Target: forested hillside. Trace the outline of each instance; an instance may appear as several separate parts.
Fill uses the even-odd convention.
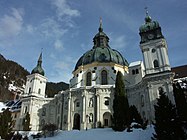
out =
[[[0,101],[3,101],[12,100],[15,92],[19,92],[20,93],[24,91],[24,89],[26,81],[26,76],[30,74],[27,70],[22,67],[22,66],[15,62],[10,60],[7,60],[4,56],[0,54]],[[55,97],[53,96],[59,92],[59,91],[68,89],[69,86],[70,85],[63,82],[58,83],[48,82],[46,88],[46,93],[47,97]]]

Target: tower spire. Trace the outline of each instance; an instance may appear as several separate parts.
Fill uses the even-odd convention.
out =
[[[42,52],[41,52],[39,57],[38,60],[38,64],[37,65],[41,67],[42,63]]]
[[[146,13],[146,18],[148,15],[148,7],[147,6],[144,8]]]
[[[99,32],[102,32],[103,31],[102,24],[102,18],[100,16],[100,22],[99,20],[100,23],[99,28]]]
[[[44,71],[42,67],[42,52],[41,52],[38,59],[37,66],[32,70],[31,74],[37,73],[40,74],[44,76]]]
[[[144,8],[146,13],[145,22],[147,23],[152,21],[151,17],[149,15],[148,11],[148,7],[147,6]]]

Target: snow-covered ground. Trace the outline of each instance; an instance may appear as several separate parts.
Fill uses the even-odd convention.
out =
[[[2,101],[1,103],[0,101],[0,113],[1,113],[3,108],[6,109],[7,108]]]
[[[145,130],[139,129],[133,129],[133,132],[125,132],[127,131],[121,132],[116,132],[111,129],[112,128],[98,129],[90,129],[86,131],[87,130],[83,130],[79,131],[77,130],[69,131],[59,131],[56,136],[52,137],[42,138],[39,139],[42,140],[151,140],[152,134],[154,131],[154,130],[153,126],[147,126],[149,127]]]

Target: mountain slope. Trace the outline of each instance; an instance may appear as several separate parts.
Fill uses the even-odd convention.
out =
[[[0,101],[4,101],[8,100],[13,99],[14,94],[12,93],[15,91],[11,91],[9,88],[10,84],[13,86],[18,87],[20,87],[20,89],[23,89],[25,83],[26,77],[29,73],[29,72],[22,67],[22,66],[15,62],[10,60],[6,60],[0,53]],[[22,92],[21,90],[20,92]]]
[[[14,97],[14,93],[17,92],[15,93],[19,92],[18,94],[22,93],[24,90],[25,85],[26,81],[26,76],[30,74],[27,70],[22,67],[22,66],[15,62],[10,60],[7,60],[4,56],[0,54],[0,101],[12,100]],[[46,93],[48,97],[55,97],[53,96],[59,92],[59,91],[68,89],[70,85],[63,82],[58,83],[48,82],[46,86]]]
[[[69,84],[62,82],[57,83],[49,82],[48,82],[46,86],[46,93],[47,97],[54,97],[54,95],[58,93],[58,92],[63,90],[63,91],[69,88]]]

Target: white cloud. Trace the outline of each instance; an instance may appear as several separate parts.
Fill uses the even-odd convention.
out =
[[[71,72],[69,71],[70,72],[64,71],[55,70],[51,72],[49,78],[50,81],[55,82],[59,82],[63,81],[64,82],[69,83],[69,81],[72,76]]]
[[[65,34],[68,30],[63,28],[62,27],[58,22],[51,18],[46,18],[48,19],[43,20],[41,24],[38,28],[42,34],[46,37],[51,37],[49,38],[54,37],[59,38]]]
[[[56,11],[56,15],[59,21],[63,22],[64,25],[71,28],[76,26],[75,25],[75,24],[73,20],[72,19],[73,17],[77,17],[80,16],[80,12],[77,10],[72,8],[67,2],[67,0],[51,0],[52,5],[54,6]]]
[[[80,45],[83,50],[85,51],[89,49],[88,46],[90,46],[83,43]]]
[[[55,61],[55,65],[54,63],[53,68],[56,71],[51,71],[49,75],[50,75],[49,78],[52,81],[56,81],[54,82],[61,81],[69,82],[69,81],[72,77],[72,72],[74,68],[75,64],[77,61],[77,59],[71,56],[65,55],[64,56],[61,60],[59,60]]]
[[[33,33],[34,31],[34,27],[31,25],[27,25],[26,29],[28,31],[26,32]]]
[[[56,62],[55,67],[59,69],[60,70],[69,70],[70,66],[70,64],[63,61],[58,61],[60,62]]]
[[[72,66],[74,66],[77,60],[74,58],[70,56],[66,55],[64,55],[63,59],[59,61],[56,62],[54,67],[59,69],[60,70],[65,70],[72,71]]]
[[[53,59],[57,59],[55,54],[54,53],[50,53],[49,57]]]
[[[69,82],[70,79],[72,74],[70,73],[72,72],[71,63],[70,63],[67,61],[60,61],[56,62],[56,63],[54,67],[56,69],[56,73],[55,74],[53,78],[52,76],[52,80],[57,81],[62,80],[66,82]]]
[[[53,0],[51,1],[52,3],[57,9],[56,11],[59,18],[63,18],[61,17],[66,16],[75,17],[80,15],[80,12],[78,10],[74,9],[73,9],[68,5],[66,0]]]
[[[127,44],[127,40],[125,36],[124,35],[118,36],[112,35],[110,43],[111,43],[111,47],[117,49],[125,49],[126,48],[128,43]]]
[[[7,14],[3,16],[4,17],[0,19],[0,36],[1,40],[2,38],[4,39],[16,36],[17,35],[21,32],[23,23],[23,10],[14,8],[11,8],[11,14],[7,15]]]
[[[100,9],[105,13],[107,17],[114,21],[119,22],[124,24],[125,28],[127,28],[131,30],[132,32],[137,33],[137,28],[141,25],[138,21],[140,20],[136,19],[140,17],[137,17],[130,11],[123,8],[124,9],[116,9],[119,8],[115,6],[109,2],[110,3],[105,3],[105,7],[106,7],[108,8],[103,8],[102,4],[99,5]],[[116,12],[117,11],[119,12]]]
[[[58,39],[56,41],[55,39],[54,45],[55,49],[59,50],[63,50],[64,49],[63,46],[62,42]]]

